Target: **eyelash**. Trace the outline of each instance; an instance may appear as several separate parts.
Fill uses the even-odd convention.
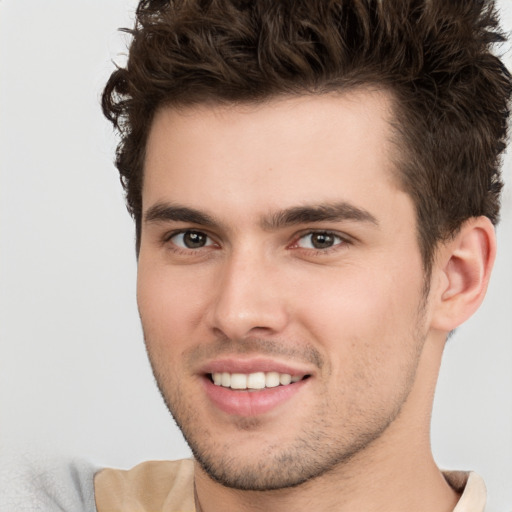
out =
[[[347,237],[335,232],[326,230],[310,230],[300,234],[293,243],[289,247],[308,252],[308,254],[322,255],[326,255],[339,250],[343,247],[351,243]],[[298,245],[301,240],[315,235],[323,235],[329,237],[333,237],[335,241],[332,246],[324,248],[317,248],[311,247],[305,248]]]
[[[324,230],[310,230],[299,234],[287,248],[307,252],[308,254],[321,255],[326,255],[339,250],[347,245],[351,245],[352,241],[348,237],[332,231]],[[163,240],[164,244],[170,245],[172,251],[178,254],[189,255],[192,253],[196,253],[201,249],[211,247],[220,246],[209,234],[203,231],[194,229],[184,229],[166,234]],[[172,241],[173,238],[187,233],[194,233],[205,236],[209,242],[207,245],[196,248],[191,248],[181,247]],[[309,236],[322,235],[335,238],[337,240],[332,246],[324,248],[317,248],[311,247],[305,248],[298,245],[301,240]]]
[[[164,237],[163,243],[170,245],[173,252],[180,254],[188,255],[192,253],[196,252],[201,249],[213,246],[218,245],[211,236],[207,233],[201,230],[193,229],[182,229],[184,230],[175,231],[168,234]],[[181,247],[172,241],[173,238],[187,233],[193,233],[205,236],[208,241],[213,243],[197,248],[193,248]]]

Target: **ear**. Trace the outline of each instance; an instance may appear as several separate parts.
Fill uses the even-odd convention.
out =
[[[436,260],[433,271],[433,279],[434,305],[431,327],[447,332],[451,331],[468,319],[478,308],[482,302],[486,292],[496,253],[496,240],[494,226],[486,216],[472,218],[465,222],[455,237],[438,248]]]

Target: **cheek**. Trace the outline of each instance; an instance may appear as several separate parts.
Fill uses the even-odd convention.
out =
[[[417,273],[406,273],[387,267],[385,272],[374,269],[379,267],[369,265],[365,268],[355,268],[336,269],[320,285],[312,278],[304,287],[308,292],[303,294],[303,304],[302,311],[312,317],[321,318],[322,329],[329,326],[337,332],[349,332],[354,329],[358,332],[374,329],[381,331],[394,326],[408,324],[417,317],[417,312],[421,297],[422,282]]]
[[[190,268],[181,271],[178,267],[162,266],[139,260],[137,283],[137,302],[147,344],[152,346],[159,345],[181,348],[180,340],[190,340],[193,332],[200,328],[208,286],[205,276],[199,274]]]
[[[369,379],[369,371],[379,382],[387,375],[391,376],[410,360],[417,349],[418,308],[421,301],[423,284],[420,272],[415,269],[409,269],[401,265],[380,265],[374,264],[363,267],[354,266],[347,267],[333,273],[330,279],[325,279],[322,287],[308,286],[307,300],[303,301],[300,313],[307,330],[322,344],[332,363],[332,371],[340,374],[336,378],[347,380],[347,373],[356,381],[364,376]],[[387,271],[378,270],[383,268]]]

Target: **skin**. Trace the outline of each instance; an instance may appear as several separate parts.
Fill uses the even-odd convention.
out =
[[[147,147],[143,193],[143,219],[138,271],[138,302],[148,353],[162,394],[196,456],[197,507],[203,510],[383,510],[452,511],[458,497],[445,482],[431,457],[428,420],[446,333],[467,317],[482,299],[494,253],[492,225],[481,219],[470,224],[450,243],[440,248],[426,295],[413,202],[393,178],[392,105],[390,94],[380,91],[361,90],[343,94],[276,99],[260,105],[198,107],[160,110],[154,120]],[[205,368],[218,361],[253,362],[264,358],[267,364],[282,364],[308,376],[288,399],[262,414],[229,413],[219,408],[205,391]],[[312,214],[336,207],[339,215],[321,219]],[[205,244],[187,248],[191,230]]]

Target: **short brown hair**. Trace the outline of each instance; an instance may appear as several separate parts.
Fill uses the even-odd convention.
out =
[[[116,162],[126,194],[128,209],[136,220],[137,244],[140,240],[143,172],[146,142],[155,112],[164,105],[263,101],[281,95],[317,94],[373,84],[391,91],[395,100],[395,121],[401,156],[397,169],[400,184],[412,198],[416,206],[419,243],[426,271],[430,270],[436,244],[456,232],[467,218],[485,215],[495,224],[498,220],[502,182],[500,176],[500,155],[505,149],[512,78],[503,64],[492,52],[493,44],[504,41],[493,0],[142,0],[137,9],[127,66],[113,71],[103,93],[102,105],[105,114],[121,133]]]

